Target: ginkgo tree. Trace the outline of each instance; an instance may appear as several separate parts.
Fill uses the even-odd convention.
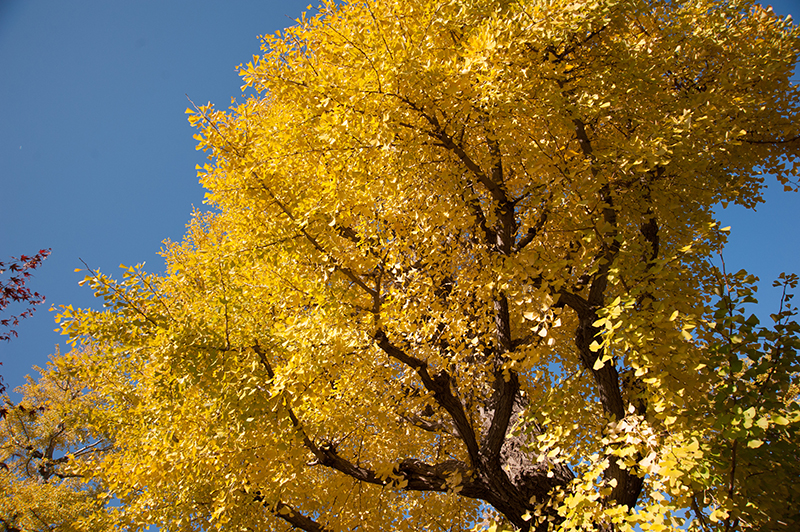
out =
[[[120,282],[90,268],[85,281],[107,303],[104,311],[63,308],[58,316],[65,335],[93,347],[59,358],[58,371],[84,382],[92,398],[72,403],[76,418],[114,445],[80,465],[120,501],[119,524],[134,530],[156,522],[170,530],[260,530],[288,525],[308,531],[517,529],[524,530],[790,529],[798,524],[798,338],[790,294],[797,281],[791,274],[778,281],[786,290],[773,327],[765,328],[742,310],[755,289],[746,273],[727,274],[717,259],[727,237],[711,210],[720,202],[755,207],[767,172],[790,189],[796,186],[800,122],[800,93],[791,78],[800,50],[800,30],[789,20],[749,1],[568,0],[371,0],[327,3],[283,32],[263,37],[262,53],[241,69],[247,98],[227,111],[204,105],[187,111],[210,162],[198,170],[214,212],[194,214],[183,242],[165,245],[166,274],[127,267]]]
[[[76,380],[63,373],[35,368],[44,373],[37,383],[32,380],[17,390],[25,397],[16,404],[5,394],[0,405],[0,494],[0,532],[42,532],[56,530],[63,532],[82,532],[108,530],[113,521],[110,517],[104,519],[100,516],[108,513],[103,487],[79,470],[91,471],[81,464],[91,459],[92,455],[108,451],[108,442],[103,439],[92,439],[88,428],[81,420],[73,418],[70,411],[81,411],[73,406],[75,401],[84,401],[91,397]]]

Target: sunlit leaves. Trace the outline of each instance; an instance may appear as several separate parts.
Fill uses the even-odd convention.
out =
[[[711,214],[717,201],[756,205],[764,171],[777,171],[796,151],[798,92],[790,80],[798,49],[798,30],[790,22],[747,2],[573,1],[388,1],[329,4],[279,34],[263,36],[263,53],[241,69],[244,85],[258,92],[224,111],[206,104],[187,111],[209,162],[197,169],[215,214],[195,213],[182,243],[165,243],[166,274],[152,277],[138,267],[124,269],[121,282],[88,269],[86,282],[106,304],[106,312],[61,309],[63,332],[97,346],[91,357],[63,359],[60,370],[83,377],[103,400],[86,415],[93,427],[116,442],[97,472],[123,504],[120,518],[131,528],[158,521],[178,528],[263,529],[281,520],[308,530],[465,529],[478,522],[497,529],[548,524],[565,529],[669,530],[685,527],[685,510],[692,509],[700,526],[755,528],[797,495],[758,484],[762,497],[743,485],[744,474],[788,479],[793,470],[773,475],[796,455],[796,328],[791,310],[780,309],[770,330],[745,317],[740,305],[754,299],[745,276],[725,276],[713,262],[726,237]],[[788,183],[797,175],[784,168],[780,178]]]
[[[69,409],[92,402],[92,394],[84,394],[80,382],[67,375],[45,374],[36,383],[31,380],[18,390],[24,398],[16,404],[4,396],[0,412],[0,488],[3,494],[0,504],[0,527],[6,530],[44,531],[48,530],[81,531],[107,530],[110,521],[108,513],[104,507],[105,500],[102,488],[97,481],[83,474],[96,457],[107,450],[108,442],[98,437],[87,424],[87,420],[74,417]]]

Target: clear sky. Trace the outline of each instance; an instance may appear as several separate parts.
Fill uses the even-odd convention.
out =
[[[157,254],[164,239],[180,240],[193,205],[201,208],[204,193],[197,181],[195,165],[206,160],[194,147],[193,131],[186,120],[187,95],[199,105],[210,101],[223,108],[241,91],[235,67],[259,52],[258,36],[291,25],[310,0],[230,0],[213,2],[197,0],[0,0],[0,235],[0,261],[52,247],[52,253],[28,284],[46,296],[47,302],[17,328],[20,337],[0,345],[1,371],[10,390],[23,383],[32,365],[43,365],[64,338],[56,334],[50,305],[97,306],[89,289],[79,287],[81,261],[117,277],[119,264],[147,263],[147,270],[160,273],[164,264]],[[723,224],[732,226],[732,238],[725,257],[729,270],[745,268],[762,278],[763,315],[775,309],[778,297],[766,288],[781,271],[800,271],[797,229],[800,225],[800,195],[784,193],[771,179],[766,202],[755,213],[733,208],[719,211]],[[798,0],[771,2],[778,14],[800,14]]]

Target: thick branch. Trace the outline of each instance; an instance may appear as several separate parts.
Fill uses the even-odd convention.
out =
[[[2,524],[6,532],[23,532],[23,530],[19,528],[15,527],[13,523],[2,518],[0,518],[0,524]]]
[[[484,501],[492,505],[522,530],[529,530],[530,526],[521,516],[534,508],[532,500],[542,501],[554,486],[566,484],[572,478],[567,468],[556,469],[557,475],[549,478],[547,468],[532,468],[521,473],[519,486],[512,483],[492,449],[502,449],[508,422],[502,404],[495,414],[493,434],[485,448],[479,451],[474,431],[466,416],[460,402],[451,391],[451,378],[445,371],[430,376],[427,363],[408,354],[391,343],[382,330],[374,335],[379,347],[391,357],[416,370],[428,391],[432,393],[437,403],[449,413],[467,448],[472,464],[468,465],[455,459],[432,465],[409,457],[399,463],[390,478],[381,477],[371,470],[353,463],[339,455],[335,445],[329,443],[317,444],[308,437],[290,405],[285,408],[295,429],[302,438],[303,444],[315,457],[315,463],[338,471],[358,481],[376,485],[416,491],[445,492],[455,488],[461,496]],[[507,382],[501,378],[499,382],[504,389],[502,396],[513,400],[519,386],[514,377]],[[275,374],[263,349],[257,345],[253,348],[261,360],[270,379],[274,378]],[[313,523],[302,521],[302,515],[286,514],[295,518],[291,523],[306,530],[314,530]],[[461,481],[454,485],[454,475]]]
[[[456,437],[455,431],[452,425],[442,421],[426,419],[416,414],[412,414],[410,415],[403,415],[402,418],[412,425],[428,432],[435,433],[444,433]]]
[[[438,121],[435,130],[429,134],[441,143],[442,146],[456,155],[462,163],[490,193],[493,199],[498,203],[498,207],[501,213],[507,210],[505,206],[510,206],[513,214],[513,206],[509,200],[502,185],[502,163],[499,157],[499,150],[495,147],[492,151],[498,150],[495,156],[495,164],[492,170],[492,176],[487,175],[483,170],[452,137],[438,127]]]
[[[296,528],[309,532],[332,532],[330,529],[301,513],[290,505],[279,501],[270,510],[275,516],[284,520]],[[267,506],[265,499],[262,494],[257,492],[253,497],[254,500]]]
[[[800,135],[799,135],[785,139],[769,139],[765,140],[745,139],[741,139],[745,142],[752,144],[785,144],[794,142],[800,140]]]
[[[582,297],[562,289],[559,293],[559,299],[555,306],[568,306],[574,310],[578,316],[579,324],[576,330],[576,344],[581,362],[585,369],[591,372],[597,385],[597,389],[604,411],[612,415],[618,420],[624,418],[624,407],[619,387],[618,374],[612,360],[608,361],[598,370],[593,369],[597,359],[603,355],[603,348],[593,352],[589,346],[598,338],[600,330],[592,325],[598,318],[596,311],[597,307]]]
[[[650,256],[644,258],[650,263],[658,257],[660,245],[659,230],[656,218],[651,209],[648,208],[647,219],[640,227],[640,232],[651,247],[650,252]]]
[[[426,120],[433,128],[427,134],[437,141],[440,145],[454,154],[483,187],[487,189],[497,204],[497,213],[499,220],[499,227],[487,228],[486,218],[478,204],[473,202],[467,202],[478,222],[489,246],[495,246],[507,255],[513,248],[513,240],[516,229],[516,221],[514,215],[514,204],[509,200],[503,185],[504,179],[501,152],[497,140],[488,140],[489,150],[494,160],[490,175],[485,172],[476,161],[472,159],[460,143],[445,131],[436,117],[426,112],[408,99],[396,95]]]
[[[603,349],[593,352],[590,347],[592,343],[598,337],[600,330],[592,325],[597,319],[596,311],[603,306],[610,268],[620,249],[620,244],[617,239],[617,215],[614,207],[609,184],[605,183],[600,190],[603,219],[606,225],[612,228],[610,235],[611,242],[607,245],[603,237],[602,249],[598,258],[601,262],[597,272],[593,275],[587,300],[583,301],[580,297],[562,290],[561,300],[570,306],[578,313],[579,325],[576,331],[576,342],[581,360],[585,368],[591,371],[597,384],[599,393],[604,410],[619,420],[624,417],[624,407],[619,387],[618,376],[613,360],[608,362],[599,370],[593,369],[596,360],[603,355]],[[583,122],[577,118],[572,121],[575,125],[576,137],[585,156],[592,161],[592,173],[596,178],[599,172],[594,165],[593,149]]]
[[[449,413],[459,435],[466,447],[470,459],[475,465],[478,461],[479,449],[474,430],[466,415],[464,408],[460,400],[454,396],[451,390],[451,376],[445,371],[441,371],[432,376],[428,373],[428,363],[406,353],[391,342],[386,335],[384,331],[379,329],[375,334],[375,339],[379,347],[389,356],[415,370],[420,377],[425,388],[434,395],[436,402]]]
[[[523,237],[515,244],[514,251],[518,252],[523,249],[538,236],[546,223],[548,218],[548,210],[543,210],[541,215],[534,226],[530,227]]]
[[[484,236],[486,242],[490,248],[497,239],[495,232],[488,226],[486,218],[478,202],[474,197],[467,199],[463,194],[462,197],[475,218]],[[474,193],[473,185],[471,180],[468,180],[469,188]]]
[[[289,505],[279,501],[276,506],[274,511],[274,515],[286,521],[294,527],[309,532],[331,532],[331,529],[327,528],[310,518],[302,514]]]
[[[485,490],[481,485],[469,480],[468,469],[466,465],[458,461],[452,460],[433,466],[416,460],[406,459],[398,466],[397,473],[406,483],[402,486],[405,490],[442,492],[452,488],[448,483],[448,477],[456,471],[462,475],[461,493],[465,496],[487,501]],[[394,480],[381,477],[372,470],[356,465],[339,455],[335,445],[327,443],[318,445],[307,436],[300,421],[291,407],[286,405],[288,415],[294,427],[302,437],[304,445],[314,456],[317,464],[334,469],[358,481],[381,486],[393,486]],[[253,347],[265,368],[270,379],[274,378],[274,372],[262,348],[257,345]],[[408,466],[412,463],[413,467]]]
[[[494,373],[495,383],[490,405],[494,410],[489,429],[482,445],[481,451],[493,462],[500,463],[500,451],[505,440],[513,409],[514,402],[519,391],[519,381],[516,373],[512,371],[503,372],[500,368],[500,360],[496,361],[498,368]],[[511,335],[508,302],[506,296],[502,295],[494,301],[495,321],[499,357],[513,350]]]
[[[605,412],[618,420],[624,418],[625,410],[620,388],[619,377],[613,360],[608,361],[599,369],[594,368],[595,361],[603,354],[603,348],[593,353],[590,347],[592,342],[598,337],[600,330],[592,325],[597,319],[596,308],[579,296],[562,290],[559,304],[567,304],[578,314],[579,324],[576,330],[576,344],[581,363],[593,376],[599,398]],[[634,508],[644,480],[631,471],[623,469],[618,465],[615,458],[611,457],[605,476],[607,481],[616,480],[616,485],[607,499]]]

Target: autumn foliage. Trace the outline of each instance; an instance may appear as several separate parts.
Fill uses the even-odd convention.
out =
[[[33,272],[50,253],[50,249],[43,249],[33,256],[22,255],[18,258],[12,257],[11,261],[6,263],[0,261],[0,275],[8,274],[7,279],[0,280],[0,341],[9,341],[13,337],[19,336],[16,329],[22,319],[30,317],[35,310],[35,306],[43,303],[45,299],[43,295],[32,291],[26,285]],[[18,314],[8,317],[1,315],[9,306],[21,303],[25,308]],[[0,395],[4,392],[6,388],[1,374],[0,377]]]
[[[111,519],[103,519],[105,502],[100,485],[88,481],[87,477],[75,470],[93,454],[107,451],[107,442],[102,439],[90,440],[89,430],[81,420],[74,418],[70,411],[84,395],[79,382],[67,376],[50,374],[35,382],[31,380],[17,390],[24,395],[24,400],[15,404],[6,396],[0,408],[0,527],[3,532],[41,532],[55,530],[62,532],[86,532],[90,530],[111,530]]]
[[[0,341],[8,341],[13,337],[17,337],[17,332],[12,328],[17,326],[21,320],[32,315],[36,306],[44,302],[44,296],[31,290],[25,284],[31,276],[33,270],[40,266],[43,260],[50,254],[50,250],[43,249],[33,256],[22,255],[18,258],[12,258],[9,263],[0,262],[0,275],[10,272],[8,278],[0,282],[0,312],[4,311],[11,304],[20,303],[28,307],[17,315],[0,319],[0,327],[8,330],[0,333]]]
[[[56,371],[80,381],[92,395],[75,402],[71,413],[114,446],[75,467],[119,500],[118,523],[134,529],[158,522],[171,530],[261,530],[290,525],[308,531],[489,530],[789,530],[798,525],[798,329],[790,302],[795,276],[779,279],[786,292],[769,328],[743,310],[753,299],[753,278],[723,271],[717,256],[727,239],[711,208],[722,202],[755,207],[767,172],[789,188],[796,186],[800,93],[791,79],[800,45],[797,26],[750,1],[690,1],[379,0],[327,4],[282,33],[263,37],[263,53],[241,69],[242,80],[256,94],[225,111],[206,105],[187,111],[210,162],[199,170],[215,213],[195,213],[183,242],[165,245],[166,274],[154,276],[137,267],[125,268],[121,281],[89,269],[85,282],[107,303],[104,312],[64,307],[59,316],[64,333],[87,348],[59,358]]]

